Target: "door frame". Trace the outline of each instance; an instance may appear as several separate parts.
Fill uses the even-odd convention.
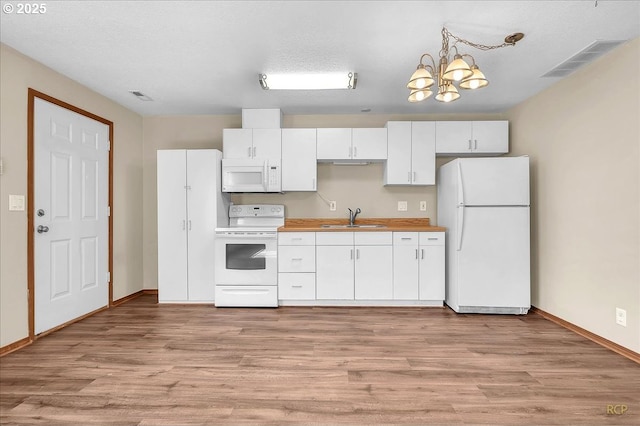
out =
[[[35,336],[35,306],[34,302],[35,280],[35,251],[34,214],[35,170],[34,160],[35,144],[35,133],[34,129],[35,121],[34,105],[36,97],[109,126],[109,136],[110,146],[108,162],[108,203],[111,208],[111,213],[108,220],[108,270],[111,274],[111,279],[108,285],[108,302],[107,307],[99,309],[99,311],[110,308],[113,304],[113,218],[114,214],[113,203],[113,175],[114,127],[113,122],[87,111],[28,87],[27,139],[27,253],[28,271],[27,275],[29,340],[33,341],[38,337],[43,336],[79,320],[91,315],[97,311],[90,313]]]

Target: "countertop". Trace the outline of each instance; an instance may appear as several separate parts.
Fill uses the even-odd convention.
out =
[[[296,218],[285,219],[285,225],[277,229],[280,232],[444,232],[447,228],[436,226],[431,226],[429,218],[356,218],[355,225],[363,225],[380,224],[386,226],[374,228],[367,227],[359,228],[324,228],[320,226],[325,224],[336,225],[346,225],[349,223],[348,219]]]

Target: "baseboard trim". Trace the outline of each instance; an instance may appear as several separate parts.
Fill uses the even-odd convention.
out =
[[[597,335],[589,331],[567,321],[547,312],[536,307],[532,306],[530,311],[539,315],[563,327],[592,341],[633,361],[640,364],[640,354],[607,339]]]
[[[2,347],[0,347],[0,357],[1,357],[18,350],[29,345],[33,342],[29,337],[25,337],[25,338],[19,340],[15,342]]]
[[[111,307],[115,307],[144,295],[148,295],[148,294],[157,296],[159,290],[155,289],[144,289],[137,292],[133,293],[129,295],[112,302]]]
[[[64,328],[70,325],[92,316],[100,312],[108,310],[109,309],[108,305],[98,309],[81,316],[73,319],[69,321],[51,329],[43,332],[35,336],[35,340],[48,335]]]

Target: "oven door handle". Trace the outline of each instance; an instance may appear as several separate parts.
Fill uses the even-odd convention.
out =
[[[231,236],[225,235],[217,235],[216,238],[225,242],[233,243],[234,241],[241,240],[272,240],[276,241],[278,235],[274,234],[272,235],[235,235]]]

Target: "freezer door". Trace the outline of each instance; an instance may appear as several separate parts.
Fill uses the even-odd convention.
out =
[[[529,157],[480,158],[458,159],[458,203],[468,206],[529,206]]]
[[[530,307],[530,244],[529,207],[466,207],[457,209],[463,214],[464,219],[460,230],[459,249],[457,253],[458,267],[458,282],[457,289],[459,306],[496,307]]]

